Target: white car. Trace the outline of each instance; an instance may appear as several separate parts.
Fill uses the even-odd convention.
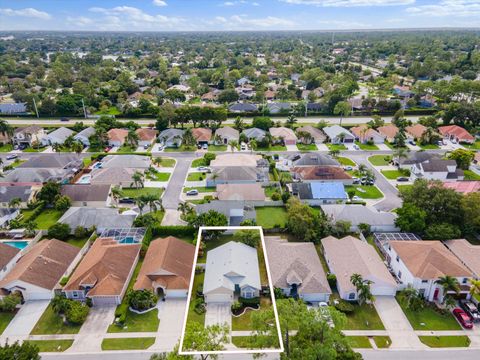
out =
[[[360,197],[355,195],[355,196],[352,197],[352,201],[360,201],[363,199],[361,198]]]
[[[246,151],[247,149],[247,147],[245,143],[242,143],[241,146],[241,151]]]
[[[351,166],[345,166],[344,169],[346,171],[352,171],[353,169],[353,167]]]
[[[208,148],[208,144],[203,144],[202,149],[207,150]]]
[[[203,172],[211,172],[211,169],[209,167],[201,166],[197,168],[198,171]]]
[[[195,196],[199,194],[198,190],[194,189],[187,191],[186,194],[188,196]]]

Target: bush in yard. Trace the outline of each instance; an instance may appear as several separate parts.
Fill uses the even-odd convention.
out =
[[[355,308],[353,307],[355,306],[345,300],[339,299],[338,302],[333,306],[339,311],[347,314],[353,312]]]
[[[271,196],[272,201],[276,201],[280,200],[281,196],[278,192],[274,192]]]
[[[328,274],[327,276],[327,280],[331,288],[335,288],[337,284],[337,279],[335,274]]]
[[[287,202],[289,199],[291,195],[289,192],[283,192],[281,196],[282,200],[283,203],[287,203]]]
[[[67,224],[57,223],[53,225],[48,229],[48,237],[53,238],[61,240],[65,240],[70,236],[71,230],[70,226]]]
[[[256,226],[257,224],[255,220],[253,219],[247,219],[243,221],[240,224],[240,226]]]
[[[89,313],[90,308],[86,305],[82,303],[75,301],[71,301],[68,309],[66,313],[66,318],[69,323],[75,324],[79,324],[79,325],[84,323]]]
[[[238,301],[234,301],[232,305],[231,306],[231,311],[235,313],[239,311],[242,307],[242,304]]]
[[[50,205],[54,203],[56,198],[60,193],[60,184],[57,183],[52,181],[49,181],[43,186],[39,192],[38,191],[37,198],[38,200],[42,200],[48,205]]]
[[[72,301],[62,296],[55,296],[51,303],[52,308],[55,313],[60,314],[64,314],[68,311],[70,304]]]
[[[57,197],[54,204],[55,209],[59,211],[64,212],[69,209],[71,205],[71,201],[69,197],[67,196],[57,196]]]
[[[86,237],[88,235],[87,231],[84,227],[78,226],[77,226],[74,231],[74,234],[75,238],[80,239]]]
[[[249,246],[253,247],[257,247],[260,242],[260,234],[258,230],[240,230],[235,234],[235,238],[238,238],[239,241]]]
[[[21,297],[15,294],[11,294],[6,296],[1,300],[0,301],[0,311],[3,312],[13,312],[16,308],[17,305],[21,303]]]
[[[274,296],[276,300],[283,299],[287,298],[285,294],[284,293],[281,288],[275,287],[274,290]]]
[[[243,306],[248,307],[257,307],[260,303],[260,297],[250,298],[239,297],[239,301]]]
[[[211,161],[216,159],[216,154],[212,153],[206,153],[203,158],[206,166],[208,166],[210,165]]]
[[[205,303],[203,299],[204,298],[197,298],[194,302],[194,311],[198,314],[200,315],[205,313],[206,312]]]
[[[127,296],[127,299],[130,306],[132,308],[139,311],[144,311],[154,307],[158,300],[157,296],[153,292],[149,290],[145,290],[130,291]]]
[[[7,342],[4,346],[0,346],[0,359],[6,359],[11,360],[9,359],[28,360],[40,360],[41,358],[39,354],[39,349],[37,346],[30,343],[26,341],[21,344],[18,341],[10,345],[7,340]]]

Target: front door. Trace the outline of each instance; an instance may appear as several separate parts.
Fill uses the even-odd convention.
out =
[[[434,292],[433,300],[436,301],[438,300],[439,290],[437,287]]]

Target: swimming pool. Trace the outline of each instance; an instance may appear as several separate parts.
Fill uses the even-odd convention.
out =
[[[28,246],[29,245],[29,241],[7,241],[2,243],[19,249],[22,250]]]
[[[90,184],[91,179],[91,175],[83,175],[77,182],[77,184]]]
[[[135,244],[139,242],[134,239],[136,238],[130,237],[126,237],[118,242],[121,244]]]

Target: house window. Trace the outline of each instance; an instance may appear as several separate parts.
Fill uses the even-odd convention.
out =
[[[253,297],[253,293],[251,291],[247,291],[245,292],[244,293],[244,298],[251,298]]]
[[[73,297],[76,298],[78,297],[78,294],[75,290],[72,294]]]
[[[355,293],[350,293],[348,297],[349,300],[355,300]]]
[[[399,262],[399,256],[397,254],[396,259],[396,261]]]
[[[398,274],[398,278],[401,279],[402,275],[401,271],[399,271]]]
[[[428,280],[422,280],[422,283],[428,283]]]
[[[419,295],[423,297],[424,297],[425,291],[425,289],[421,288],[423,289],[419,289]]]
[[[467,278],[463,278],[462,283],[462,284],[466,284],[468,281],[468,279]]]

